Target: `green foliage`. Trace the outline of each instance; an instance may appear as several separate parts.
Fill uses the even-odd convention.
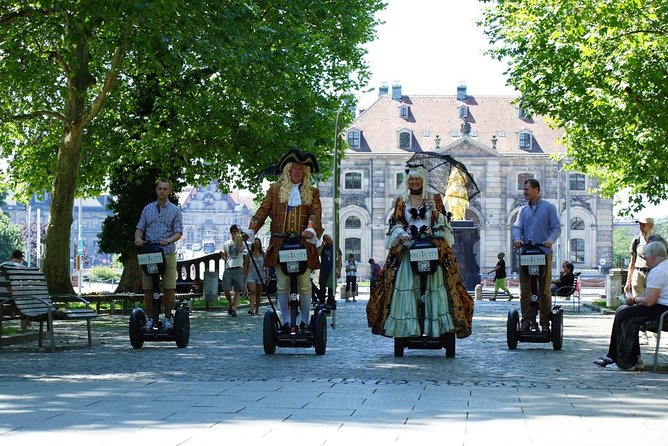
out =
[[[113,279],[116,280],[120,278],[120,274],[116,269],[108,267],[96,266],[91,269],[90,274],[95,280],[100,281],[105,281]]]
[[[555,125],[564,129],[568,156],[574,160],[571,167],[600,179],[601,193],[607,197],[627,187],[631,192],[627,213],[644,207],[642,193],[654,204],[668,198],[668,152],[664,149],[668,137],[668,86],[667,79],[668,11],[667,3],[646,0],[528,0],[495,2],[486,11],[482,23],[493,47],[491,55],[508,62],[509,83],[523,94],[519,104],[527,112],[551,116]]]
[[[21,229],[19,225],[12,224],[8,216],[0,211],[0,262],[2,261],[9,260],[13,251],[17,249],[24,249],[21,242]]]
[[[632,239],[638,235],[638,227],[633,227],[625,226],[623,227],[615,227],[613,231],[613,267],[618,268],[627,268],[630,260],[630,247]]]

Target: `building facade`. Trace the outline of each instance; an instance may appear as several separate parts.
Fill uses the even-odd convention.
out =
[[[482,272],[489,270],[496,264],[498,252],[513,253],[511,227],[521,206],[525,204],[523,186],[525,179],[534,178],[541,183],[542,197],[557,205],[563,230],[556,246],[555,272],[563,259],[570,259],[578,270],[612,266],[612,229],[613,211],[612,200],[602,198],[592,191],[598,186],[595,179],[577,172],[565,171],[559,159],[566,152],[559,142],[561,131],[550,128],[543,117],[526,115],[513,104],[514,97],[468,96],[465,85],[458,86],[456,96],[410,96],[402,94],[400,85],[396,84],[391,88],[381,87],[378,99],[367,109],[362,111],[345,132],[348,145],[340,170],[340,225],[339,246],[346,256],[353,252],[364,265],[370,256],[383,264],[387,251],[385,245],[388,218],[394,199],[400,194],[405,173],[405,163],[415,152],[434,151],[449,154],[468,168],[481,192],[470,201],[464,219],[474,223],[480,237],[472,252]],[[326,231],[331,232],[333,203],[331,183],[320,184]],[[518,271],[515,256],[507,256],[507,263],[513,272]]]

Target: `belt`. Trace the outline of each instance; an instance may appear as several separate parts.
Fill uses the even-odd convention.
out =
[[[637,270],[641,272],[645,273],[649,272],[650,269],[645,267],[646,268],[634,268]]]

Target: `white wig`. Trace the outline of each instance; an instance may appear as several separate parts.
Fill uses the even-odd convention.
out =
[[[406,174],[404,178],[404,200],[408,200],[410,197],[409,178],[418,178],[422,179],[422,198],[424,199],[428,198],[429,176],[427,169],[421,165],[408,165],[406,170]]]

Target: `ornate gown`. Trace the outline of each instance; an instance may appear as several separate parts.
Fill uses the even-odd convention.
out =
[[[398,238],[404,234],[422,230],[432,234],[439,253],[439,264],[437,272],[428,277],[425,295],[425,336],[436,337],[453,330],[459,338],[470,336],[473,311],[473,301],[463,284],[457,263],[451,248],[454,238],[440,195],[435,195],[425,200],[417,209],[399,197],[396,201],[387,239],[388,255],[376,285],[372,290],[367,309],[367,319],[373,333],[391,337],[408,337],[421,335],[417,315],[417,304],[420,297],[420,277],[411,270],[408,254],[410,242],[405,245]]]

